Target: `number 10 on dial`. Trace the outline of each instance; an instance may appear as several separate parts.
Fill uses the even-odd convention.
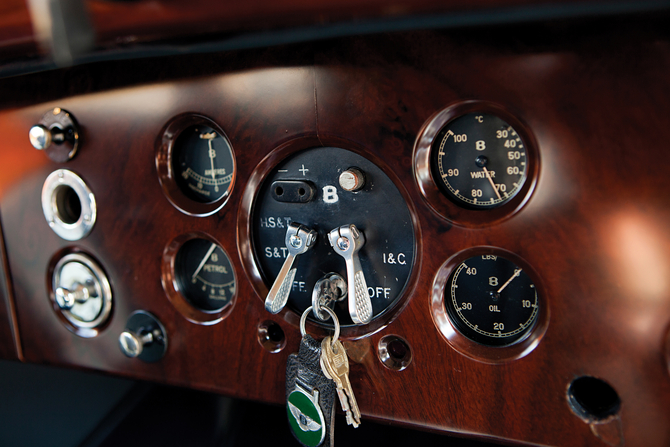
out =
[[[469,258],[457,265],[449,278],[444,296],[444,303],[449,317],[454,327],[469,339],[482,344],[492,346],[507,346],[518,342],[525,338],[533,328],[537,319],[540,305],[535,285],[523,269],[511,261],[496,255],[486,254]]]
[[[470,113],[461,116],[447,123],[438,133],[432,145],[431,164],[434,178],[438,186],[452,201],[466,208],[479,209],[489,209],[505,204],[517,194],[526,180],[527,160],[525,144],[514,128],[497,116],[485,113]]]

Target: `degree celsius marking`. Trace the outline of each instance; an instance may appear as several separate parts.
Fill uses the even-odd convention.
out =
[[[510,125],[494,115],[494,117],[506,125],[498,128],[497,132],[505,132],[506,136],[497,137],[497,135],[477,134],[472,138],[466,139],[473,136],[468,134],[473,129],[463,131],[463,135],[458,135],[451,129],[447,129],[442,138],[437,153],[437,166],[443,185],[459,200],[480,207],[491,207],[505,202],[515,195],[523,181],[514,182],[514,187],[507,186],[508,191],[503,190],[499,192],[498,188],[503,189],[506,183],[515,178],[525,179],[526,171],[525,152],[518,152],[523,146],[520,136]],[[476,180],[468,181],[459,179],[469,173],[473,179],[487,178],[492,183],[494,182],[487,177],[479,177],[475,167],[472,172],[460,162],[449,161],[456,164],[448,169],[445,165],[447,154],[445,147],[448,142],[455,147],[461,148],[466,151],[471,150],[466,141],[471,141],[477,139],[477,150],[491,149],[492,154],[487,156],[497,160],[498,174],[500,185],[482,185]],[[465,195],[460,195],[460,188],[456,190],[455,185],[466,181]],[[475,116],[475,121],[482,123],[485,116]],[[472,197],[467,193],[472,189]],[[481,142],[483,147],[478,147]],[[495,195],[490,195],[491,190]],[[450,141],[449,136],[453,136]],[[513,147],[510,141],[514,143]]]

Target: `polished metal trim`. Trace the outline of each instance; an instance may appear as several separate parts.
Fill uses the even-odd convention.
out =
[[[89,234],[95,223],[97,214],[96,198],[86,183],[74,172],[64,169],[60,169],[51,173],[44,182],[41,198],[43,213],[48,224],[57,235],[66,240],[71,241],[79,240]],[[66,210],[61,209],[62,205],[59,200],[59,194],[63,192],[60,188],[71,188],[76,194],[80,203],[81,211],[76,221],[72,223],[66,222]]]
[[[107,276],[100,266],[90,257],[82,253],[69,253],[62,258],[55,264],[52,280],[52,287],[54,291],[61,286],[61,273],[66,265],[73,262],[79,263],[86,267],[92,274],[91,280],[94,282],[95,288],[102,301],[101,309],[97,316],[91,321],[85,321],[78,317],[73,311],[74,307],[70,309],[59,308],[60,311],[70,324],[81,329],[92,329],[104,324],[109,317],[112,307],[112,291]]]

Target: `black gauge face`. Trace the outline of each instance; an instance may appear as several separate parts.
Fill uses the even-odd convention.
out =
[[[435,181],[443,192],[456,203],[467,208],[480,209],[490,209],[506,203],[517,194],[525,182],[528,162],[525,144],[515,130],[507,123],[495,115],[483,113],[470,113],[455,119],[448,123],[438,133],[433,144],[431,156],[431,164]]]
[[[312,248],[299,256],[293,265],[296,269],[287,306],[300,315],[311,304],[312,292],[317,281],[331,273],[339,274],[344,280],[348,280],[345,259],[335,252],[329,241],[329,232],[342,226],[353,224],[364,234],[365,243],[358,253],[372,307],[372,319],[376,318],[400,299],[409,280],[414,262],[415,240],[411,215],[404,199],[391,179],[376,165],[358,154],[339,148],[328,147],[305,150],[291,157],[275,167],[264,181],[256,197],[252,215],[253,245],[256,262],[268,288],[272,286],[289,254],[285,240],[288,227],[292,222],[301,224],[317,232],[317,239]],[[345,190],[340,180],[341,175],[354,167],[363,174],[364,184],[354,192]],[[342,325],[353,325],[348,308],[348,300],[335,303],[335,312]],[[333,325],[329,319],[325,324]]]
[[[524,271],[512,262],[497,255],[488,254],[472,257],[459,264],[450,277],[445,292],[445,307],[454,326],[464,335],[472,340],[486,345],[497,346],[509,345],[521,340],[530,332],[536,322],[539,308],[539,302],[535,285]]]
[[[229,303],[235,292],[235,278],[231,263],[228,257],[221,247],[205,239],[197,238],[186,241],[179,250],[175,260],[175,275],[180,293],[196,308],[205,311],[218,311],[222,309]]]
[[[201,125],[195,125],[184,129],[174,143],[173,156],[173,166],[177,183],[182,192],[192,200],[203,203],[215,202],[228,193],[234,173],[234,163],[231,145],[226,137],[209,126]]]

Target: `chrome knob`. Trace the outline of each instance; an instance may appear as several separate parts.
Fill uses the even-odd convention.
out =
[[[52,134],[50,130],[46,127],[42,125],[39,124],[32,126],[29,132],[29,138],[32,145],[35,149],[40,150],[46,149],[52,142]]]
[[[79,127],[75,118],[68,112],[60,108],[54,108],[43,115],[41,120],[30,128],[29,133],[30,144],[37,150],[44,150],[49,158],[56,162],[65,162],[73,158],[77,151],[79,144]]]
[[[59,307],[64,310],[70,310],[78,303],[84,303],[92,296],[98,296],[94,288],[75,282],[70,289],[63,287],[56,288],[55,293],[55,300]]]
[[[125,329],[119,336],[119,346],[124,355],[130,358],[137,358],[142,361],[149,362],[155,362],[161,359],[165,354],[167,350],[167,333],[164,327],[158,319],[152,314],[142,310],[134,311],[129,317]]]
[[[339,179],[339,184],[345,191],[354,192],[362,189],[365,184],[365,177],[362,171],[356,168],[349,168],[340,174]]]
[[[123,331],[119,337],[119,345],[122,351],[127,357],[134,358],[138,357],[141,355],[145,345],[151,344],[154,340],[154,336],[152,332],[146,332],[140,335],[130,331]]]

